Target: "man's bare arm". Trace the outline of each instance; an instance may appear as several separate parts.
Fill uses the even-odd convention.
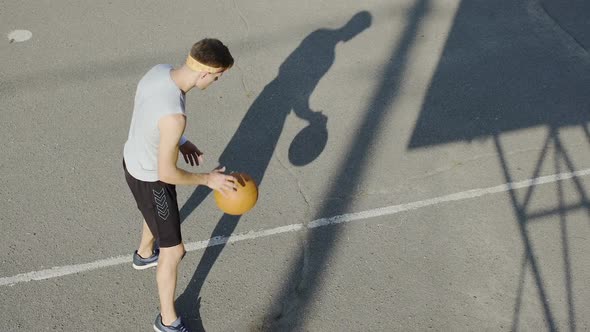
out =
[[[209,173],[192,173],[179,168],[176,165],[179,153],[179,141],[185,128],[186,118],[180,114],[175,114],[162,117],[159,122],[160,136],[160,140],[158,154],[158,174],[160,181],[171,184],[180,185],[205,185],[224,194],[231,190],[235,190],[236,186],[233,177],[228,175],[223,174],[225,167],[213,171]]]
[[[181,114],[175,114],[162,117],[159,122],[160,136],[160,140],[158,152],[158,174],[160,181],[171,184],[180,185],[207,185],[208,174],[204,173],[191,173],[179,168],[176,166],[179,153],[179,148],[178,144],[181,136],[184,131],[186,122],[185,116]]]

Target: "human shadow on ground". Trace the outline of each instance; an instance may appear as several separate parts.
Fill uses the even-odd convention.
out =
[[[353,195],[342,195],[342,193],[353,193],[363,181],[368,166],[371,161],[371,149],[382,133],[382,127],[400,93],[404,73],[408,66],[409,55],[419,36],[419,29],[423,20],[430,12],[431,0],[418,0],[408,10],[406,16],[406,24],[400,36],[392,36],[395,40],[395,44],[382,67],[381,76],[373,95],[369,100],[364,114],[350,138],[351,143],[340,164],[334,167],[337,171],[328,182],[332,184],[328,187],[323,196],[327,198],[322,203],[316,214],[316,220],[330,216],[340,216],[348,212],[353,202]],[[260,323],[263,331],[297,331],[306,330],[306,322],[313,313],[314,301],[318,301],[319,294],[327,273],[327,268],[342,236],[343,227],[338,226],[326,227],[317,224],[307,225],[306,237],[302,252],[295,255],[294,263],[283,278],[282,288],[265,311],[265,316]],[[376,43],[390,42],[386,40],[375,40]]]
[[[320,80],[333,65],[335,57],[335,47],[340,42],[346,42],[370,26],[371,15],[364,11],[356,14],[340,29],[320,29],[309,34],[281,65],[277,77],[267,84],[249,108],[238,128],[219,159],[219,164],[225,166],[230,170],[244,172],[250,175],[260,187],[265,173],[272,157],[287,117],[292,110],[299,118],[307,120],[310,124],[299,137],[305,136],[294,141],[289,152],[289,159],[295,166],[303,166],[313,160],[309,156],[317,157],[321,153],[326,143],[327,137],[326,127],[327,117],[321,113],[311,110],[309,103],[309,98]],[[199,312],[200,292],[210,271],[224,248],[226,243],[220,243],[206,248],[190,282],[185,290],[176,301],[177,310],[191,328],[198,330],[204,330]],[[241,217],[223,214],[209,238],[216,239],[231,236]],[[180,211],[181,221],[185,220],[212,191],[201,185],[191,195]]]

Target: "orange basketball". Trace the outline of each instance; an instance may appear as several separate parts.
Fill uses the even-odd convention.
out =
[[[236,179],[237,190],[229,192],[224,196],[216,190],[214,192],[214,197],[217,205],[224,213],[232,215],[241,215],[253,208],[257,201],[258,195],[258,189],[256,184],[250,176],[244,173],[231,173],[230,175]]]

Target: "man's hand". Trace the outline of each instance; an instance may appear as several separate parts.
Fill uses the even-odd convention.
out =
[[[179,147],[180,152],[181,152],[184,157],[186,164],[190,163],[191,166],[195,166],[195,163],[198,167],[203,161],[203,154],[192,142],[188,141],[187,140],[184,144]]]
[[[228,193],[232,191],[237,191],[235,182],[235,178],[232,176],[223,174],[225,167],[223,167],[214,170],[208,174],[207,182],[207,186],[212,189],[220,192],[224,197]]]

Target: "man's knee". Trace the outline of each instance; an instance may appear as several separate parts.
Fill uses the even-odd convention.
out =
[[[160,248],[159,263],[159,264],[164,263],[179,263],[185,254],[185,249],[183,244],[182,243],[175,246],[163,248]]]

